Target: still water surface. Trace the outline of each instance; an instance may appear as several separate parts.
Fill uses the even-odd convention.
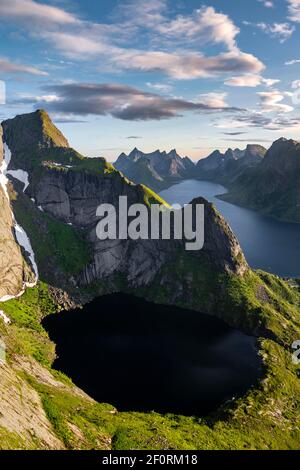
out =
[[[224,194],[226,190],[223,186],[210,182],[194,180],[187,180],[162,191],[160,194],[166,201],[172,204],[177,203],[182,205],[190,202],[195,197],[201,196],[214,203],[217,208],[225,218],[238,238],[250,266],[256,269],[261,269],[285,277],[300,277],[300,224],[295,224],[277,221],[271,218],[262,215],[254,211],[219,200],[216,195]]]
[[[55,368],[67,374],[82,389],[99,402],[111,403],[120,410],[151,411],[176,413],[190,415],[205,415],[212,411],[227,400],[243,394],[256,382],[261,373],[261,364],[255,345],[255,339],[229,327],[219,319],[188,310],[154,304],[128,295],[115,294],[99,298],[81,309],[55,314],[44,319],[43,324],[56,344],[58,357],[54,364]]]

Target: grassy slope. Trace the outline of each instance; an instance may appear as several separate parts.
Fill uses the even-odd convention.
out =
[[[111,405],[98,404],[72,393],[71,389],[61,389],[42,382],[26,372],[22,375],[40,395],[43,406],[56,434],[67,448],[163,449],[296,449],[300,447],[299,415],[300,405],[300,394],[299,367],[292,365],[290,346],[292,339],[300,338],[299,315],[299,293],[274,276],[258,273],[240,282],[228,279],[229,287],[226,307],[234,316],[239,309],[241,315],[246,314],[256,316],[258,320],[266,323],[275,336],[275,340],[261,338],[259,341],[261,353],[266,369],[265,377],[259,386],[249,391],[247,396],[228,405],[207,419],[170,415],[164,416],[154,413],[117,413]],[[13,321],[10,326],[4,326],[0,320],[0,332],[7,344],[9,361],[13,364],[15,354],[33,357],[51,371],[51,363],[54,357],[54,347],[40,323],[42,317],[54,311],[55,307],[45,284],[40,283],[38,287],[27,291],[23,297],[3,304],[3,310]],[[0,448],[15,448],[18,438],[0,429],[3,438],[0,442]],[[260,300],[256,290],[257,286],[265,288],[264,301]],[[256,325],[257,321],[253,316],[250,323]],[[52,370],[53,375],[57,378],[59,374]],[[78,440],[78,429],[82,438]],[[74,425],[77,433],[73,433]],[[68,379],[61,377],[63,382]]]
[[[86,265],[89,261],[91,257],[91,250],[87,241],[85,232],[64,223],[45,213],[40,211],[30,199],[26,197],[21,196],[16,198],[13,205],[16,218],[30,238],[42,280],[46,278],[51,283],[51,272],[58,270],[64,275],[70,276],[78,274]]]

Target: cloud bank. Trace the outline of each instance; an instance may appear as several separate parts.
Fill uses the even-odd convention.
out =
[[[185,112],[207,113],[216,112],[244,112],[242,109],[228,106],[225,101],[225,94],[208,94],[196,101],[192,101],[176,98],[170,98],[154,93],[145,92],[129,86],[114,83],[102,84],[93,84],[73,83],[46,87],[50,94],[36,100],[36,107],[44,107],[49,111],[71,115],[78,115],[82,116],[91,115],[103,116],[107,115],[124,120],[137,121],[158,120],[179,117]],[[27,102],[31,100],[34,98],[27,98]]]

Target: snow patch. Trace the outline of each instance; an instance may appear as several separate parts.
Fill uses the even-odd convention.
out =
[[[16,221],[13,212],[11,211],[14,227],[16,238],[19,245],[29,254],[29,258],[31,262],[36,278],[35,282],[31,283],[23,283],[23,289],[16,296],[12,296],[8,295],[0,298],[0,302],[5,302],[12,299],[20,297],[25,291],[26,287],[33,287],[36,285],[39,278],[37,265],[35,261],[35,256],[29,239],[27,235],[23,229]],[[8,167],[11,160],[11,152],[9,148],[6,143],[3,144],[4,156],[2,163],[0,167],[0,184],[9,202],[10,202],[9,196],[7,188],[8,180],[7,175],[12,173],[16,174],[18,179],[24,183],[24,187],[23,191],[25,191],[29,183],[28,174],[22,170],[8,171]]]
[[[11,322],[11,321],[5,314],[1,309],[0,311],[0,318],[2,318],[3,319],[5,324],[10,324]]]
[[[51,163],[50,161],[51,165],[58,167],[62,167],[70,169],[70,168],[74,168],[73,167],[72,165],[64,165],[64,164],[51,161]]]
[[[24,185],[23,191],[24,193],[29,185],[29,177],[27,172],[23,170],[19,169],[20,170],[11,170],[7,172],[7,175],[9,175],[23,183]]]
[[[0,184],[8,200],[9,200],[9,197],[7,188],[8,180],[6,174],[7,176],[7,171],[11,158],[11,153],[6,143],[5,144],[4,142],[3,147],[4,152],[3,159],[0,169]]]
[[[29,258],[31,262],[36,278],[38,278],[38,269],[35,260],[35,256],[29,239],[22,227],[15,222],[15,232],[17,240],[19,244],[19,245],[23,247],[25,251],[29,253]]]

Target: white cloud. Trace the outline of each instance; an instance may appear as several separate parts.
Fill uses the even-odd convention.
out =
[[[108,66],[112,69],[133,69],[143,71],[158,71],[174,79],[191,79],[215,76],[221,74],[226,75],[234,72],[242,74],[259,74],[264,68],[264,64],[252,54],[245,53],[238,48],[236,41],[239,29],[227,15],[218,12],[212,7],[203,7],[195,11],[190,15],[181,15],[170,21],[166,14],[167,0],[155,0],[149,3],[144,0],[125,2],[118,8],[125,17],[118,23],[99,24],[83,21],[59,8],[37,3],[33,0],[13,0],[9,2],[0,0],[0,15],[21,20],[31,36],[44,39],[63,55],[74,60],[93,60],[96,67],[103,69]],[[225,50],[213,56],[206,56],[199,49],[199,43],[202,47],[207,44],[222,45]],[[137,47],[141,33],[148,43],[144,50]],[[40,20],[35,24],[31,25],[30,18]],[[127,47],[123,46],[127,39]],[[63,30],[59,27],[63,24]]]
[[[280,80],[278,79],[268,79],[261,77],[263,76],[252,74],[242,76],[238,76],[230,78],[225,81],[225,85],[233,87],[256,87],[262,84],[266,85],[267,87],[271,87],[276,84],[280,82]]]
[[[261,92],[257,93],[260,98],[262,112],[269,112],[288,113],[294,110],[294,107],[282,103],[282,102],[287,94],[275,90],[268,92]]]
[[[228,107],[228,105],[226,101],[227,93],[223,92],[224,93],[210,92],[212,93],[203,94],[199,95],[198,100],[199,98],[200,102],[208,106],[213,109],[214,108],[219,109]]]
[[[22,93],[18,94],[17,99],[12,103],[23,104],[29,104],[41,102],[48,103],[52,103],[60,101],[58,96],[53,94],[47,95],[41,95],[41,96],[26,94],[28,93]]]
[[[241,129],[258,128],[267,130],[272,131],[279,131],[282,133],[287,132],[291,130],[299,129],[300,121],[300,117],[293,117],[282,115],[273,118],[269,116],[265,116],[260,112],[249,112],[227,119],[218,121],[214,123],[214,127],[221,129]]]
[[[65,54],[67,57],[75,59],[77,58],[88,59],[98,54],[109,54],[115,50],[112,48],[108,45],[104,44],[99,40],[97,41],[92,38],[76,35],[76,33],[59,32],[53,31],[48,32],[46,31],[33,34],[36,36],[45,39],[53,44],[57,50]],[[116,47],[115,51],[120,51]]]
[[[232,73],[233,70],[238,70],[242,73],[260,72],[264,69],[264,65],[253,55],[240,52],[231,52],[220,54],[216,56],[206,57],[195,52],[175,53],[144,51],[122,51],[122,53],[114,58],[122,68],[134,68],[143,71],[152,71],[154,70],[162,72],[174,79],[180,79],[184,80],[198,78],[205,78],[223,74]]]
[[[273,1],[265,0],[257,0],[261,3],[263,3],[266,8],[274,8],[274,4]]]
[[[300,59],[295,59],[285,62],[285,65],[294,65],[300,63]]]
[[[42,71],[37,68],[34,67],[21,64],[14,63],[6,59],[0,58],[0,72],[3,73],[23,73],[42,76],[46,76],[48,75],[46,72]]]
[[[294,80],[292,83],[292,88],[295,89],[300,88],[300,80]]]
[[[194,11],[192,15],[180,16],[169,22],[165,21],[155,27],[160,32],[167,36],[170,36],[178,38],[183,37],[188,40],[195,39],[202,42],[220,44],[224,44],[230,50],[237,50],[236,37],[240,31],[239,29],[228,16],[222,13],[218,13],[213,7],[202,7]]]
[[[150,88],[158,91],[164,93],[169,93],[171,92],[173,87],[170,85],[162,83],[155,83],[147,82],[146,85]]]
[[[299,23],[300,23],[300,0],[287,0],[288,6],[289,16],[289,20]]]
[[[266,85],[267,87],[271,87],[275,85],[276,84],[280,83],[281,80],[279,79],[269,79],[263,78],[262,81],[262,83]]]
[[[285,42],[288,38],[289,39],[294,32],[296,28],[288,23],[277,23],[269,24],[262,22],[259,23],[253,24],[250,23],[250,25],[255,26],[261,30],[262,31],[271,36],[271,37],[278,38],[281,43]]]
[[[238,76],[230,78],[229,79],[225,81],[225,85],[233,87],[256,87],[261,84],[262,78],[261,76],[257,75],[246,75],[242,76]]]
[[[66,25],[69,24],[74,24],[78,22],[78,19],[73,15],[59,8],[37,2],[33,0],[0,0],[0,16],[19,20],[30,23],[35,22],[42,22],[40,28],[44,27],[45,23],[62,24]]]

